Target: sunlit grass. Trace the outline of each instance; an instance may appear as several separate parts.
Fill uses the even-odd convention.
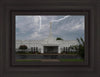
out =
[[[71,61],[81,62],[79,61],[85,61],[82,59],[58,59],[62,62]]]

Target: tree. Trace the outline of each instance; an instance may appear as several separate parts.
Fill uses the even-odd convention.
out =
[[[20,45],[19,49],[25,50],[26,48],[27,50],[27,46],[25,45]]]
[[[64,40],[62,38],[58,37],[57,36],[56,40]]]
[[[77,37],[77,41],[79,42],[79,50],[78,54],[83,58],[84,58],[84,52],[85,46],[85,42],[82,37],[78,38]]]
[[[82,37],[78,38],[77,39],[77,40],[79,44],[80,45],[75,45],[71,46],[71,49],[76,49],[74,50],[78,51],[78,55],[80,55],[83,59],[84,57],[84,47],[85,49],[84,45],[85,47],[85,42]]]

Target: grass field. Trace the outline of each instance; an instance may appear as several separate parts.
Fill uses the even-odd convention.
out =
[[[38,60],[30,59],[16,59],[17,62],[38,62],[42,61],[42,59]],[[72,62],[70,61],[79,62],[83,61],[83,59],[82,59],[56,59],[60,61],[58,62],[70,62],[68,61]]]
[[[76,62],[85,61],[83,59],[60,59],[61,62],[70,61],[78,61]]]
[[[40,60],[36,60],[28,59],[16,59],[17,62],[34,62],[32,61],[36,62],[40,62]]]

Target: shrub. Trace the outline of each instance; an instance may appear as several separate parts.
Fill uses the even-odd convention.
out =
[[[19,54],[26,54],[26,52],[22,51],[19,51],[15,53]]]
[[[56,40],[64,40],[62,38],[58,37],[57,36]]]
[[[61,54],[66,54],[66,51],[62,51]]]
[[[19,49],[25,50],[26,48],[27,50],[27,46],[25,45],[20,45]]]

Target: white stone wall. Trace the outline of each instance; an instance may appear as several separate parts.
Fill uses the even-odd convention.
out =
[[[50,42],[43,40],[16,40],[16,49],[18,49],[20,45],[25,45],[29,48],[27,49],[31,49],[31,47],[37,47],[41,49],[41,53],[43,53],[43,49],[44,51],[43,46],[47,45],[45,46],[58,46],[58,53],[62,52],[61,51],[61,48],[68,47],[71,45],[77,45],[79,43],[75,40],[53,40],[52,42],[48,41]]]

